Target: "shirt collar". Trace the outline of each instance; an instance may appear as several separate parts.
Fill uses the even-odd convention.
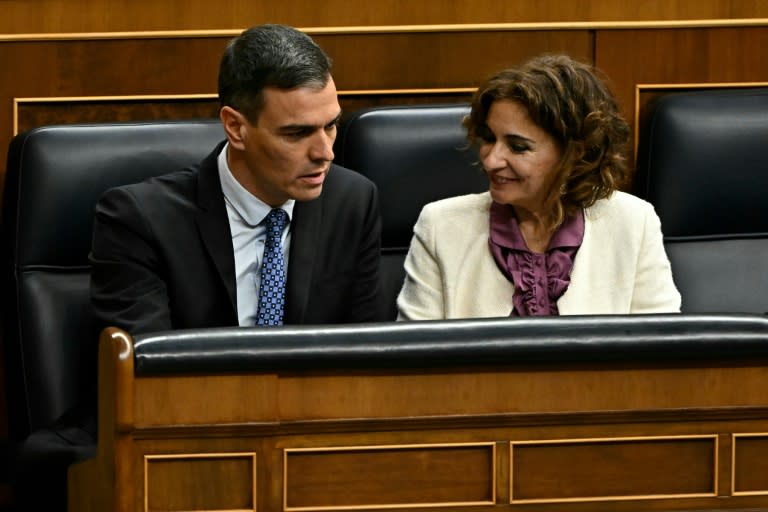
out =
[[[237,180],[232,173],[228,165],[227,159],[228,143],[226,143],[219,154],[217,159],[219,176],[224,196],[227,202],[237,213],[245,223],[251,227],[254,227],[261,223],[268,214],[274,208],[269,205],[245,189]],[[289,221],[291,220],[295,203],[295,199],[290,199],[280,206],[288,215]]]
[[[520,231],[513,207],[509,205],[492,202],[490,209],[490,238],[494,244],[516,250],[529,251],[524,239]],[[579,247],[583,239],[584,231],[584,218],[583,211],[579,210],[576,215],[566,218],[562,225],[556,230],[550,241],[547,251],[558,248]]]

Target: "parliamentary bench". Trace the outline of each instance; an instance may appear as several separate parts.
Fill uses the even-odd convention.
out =
[[[540,510],[546,505],[561,511],[706,510],[765,506],[768,489],[768,321],[763,315],[693,315],[585,316],[263,328],[226,328],[168,332],[132,337],[114,327],[101,335],[99,369],[99,439],[96,457],[73,465],[69,471],[70,511],[249,510],[272,511],[416,509],[455,510]]]

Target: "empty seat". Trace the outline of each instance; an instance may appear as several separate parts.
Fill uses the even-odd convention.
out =
[[[39,471],[39,489],[18,489],[21,499],[34,499],[34,504],[22,501],[17,505],[24,510],[43,504],[61,509],[66,480],[66,464],[93,454],[93,425],[76,411],[92,409],[96,381],[97,327],[90,309],[89,286],[89,259],[93,209],[99,197],[106,189],[177,170],[200,160],[225,136],[218,120],[54,126],[40,128],[15,136],[9,148],[3,208],[4,249],[4,319],[3,323],[11,436],[21,447],[24,473]],[[72,413],[55,428],[50,438],[43,432],[66,411]]]
[[[423,206],[438,199],[487,190],[486,178],[475,164],[478,160],[476,152],[465,149],[467,142],[462,120],[469,112],[469,104],[452,104],[448,105],[410,105],[367,108],[356,112],[344,122],[338,136],[335,159],[339,164],[364,174],[376,184],[380,194],[383,226],[382,237],[382,252],[383,304],[393,320],[396,315],[396,298],[404,279],[403,265],[413,232],[413,227]]]
[[[768,88],[740,90],[717,90],[667,95],[658,100],[649,121],[648,128],[639,146],[635,193],[653,203],[660,217],[675,281],[682,295],[682,311],[689,313],[726,312],[767,313],[768,306]]]

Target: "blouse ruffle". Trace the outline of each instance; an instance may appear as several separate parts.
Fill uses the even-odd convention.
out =
[[[555,232],[545,253],[535,253],[529,250],[519,229],[514,211],[510,206],[493,203],[491,207],[491,223],[489,246],[499,269],[515,285],[515,291],[512,297],[512,316],[537,316],[558,315],[557,301],[568,288],[574,259],[583,239],[584,229],[583,211],[575,217],[569,219]]]

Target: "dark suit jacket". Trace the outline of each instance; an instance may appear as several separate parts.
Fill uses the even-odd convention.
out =
[[[91,293],[94,310],[103,327],[117,326],[133,334],[163,330],[238,325],[233,250],[225,203],[218,175],[217,156],[221,149],[220,145],[196,167],[107,191],[97,203],[91,257],[92,266]],[[319,199],[296,203],[291,225],[292,235],[288,268],[285,324],[346,323],[383,320],[378,299],[380,287],[379,269],[381,224],[377,192],[374,184],[357,173],[332,164]]]

